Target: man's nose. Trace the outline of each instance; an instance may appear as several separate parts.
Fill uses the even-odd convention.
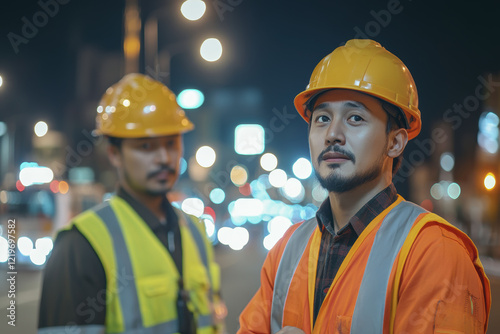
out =
[[[337,118],[332,120],[328,128],[327,133],[325,139],[325,144],[329,146],[332,145],[337,144],[341,144],[341,145],[345,144],[344,125],[343,121],[342,120]]]

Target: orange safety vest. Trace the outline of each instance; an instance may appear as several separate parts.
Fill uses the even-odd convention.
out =
[[[321,240],[321,233],[315,219],[299,224],[290,229],[275,249],[271,251],[264,265],[262,282],[272,286],[268,288],[262,286],[240,317],[241,330],[237,333],[275,333],[285,326],[297,327],[308,333],[318,334],[323,333],[393,333],[397,315],[403,272],[410,252],[415,256],[426,250],[416,250],[412,247],[420,233],[424,228],[436,225],[448,231],[465,245],[477,277],[482,287],[479,301],[470,296],[469,313],[474,316],[474,303],[476,303],[476,314],[482,309],[477,307],[477,303],[484,303],[485,314],[477,316],[485,320],[481,323],[468,318],[466,312],[459,315],[466,333],[484,333],[486,329],[491,300],[488,280],[478,257],[476,248],[467,236],[440,217],[428,212],[399,196],[398,200],[381,213],[366,227],[349,252],[338,271],[323,302],[313,328],[313,311],[317,264]],[[440,300],[436,299],[436,309],[435,318],[444,325],[442,333],[451,333],[454,328],[445,326],[452,322],[450,313],[438,314]],[[451,296],[445,301],[454,303],[462,307],[463,303],[456,301],[453,297],[469,287],[453,286],[454,282],[446,282],[450,286]],[[430,321],[426,314],[418,314],[414,319],[410,317],[408,321],[415,323],[414,333],[419,333],[418,326]],[[419,288],[426,289],[426,285],[435,283],[422,281]],[[412,305],[418,313],[422,305]],[[402,305],[408,308],[408,302],[403,300]]]

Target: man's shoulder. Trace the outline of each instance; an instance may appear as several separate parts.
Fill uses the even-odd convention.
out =
[[[54,243],[54,247],[66,249],[67,251],[71,249],[79,249],[82,247],[86,248],[91,247],[90,244],[86,238],[76,226],[71,225],[66,228],[61,230],[58,232]]]
[[[477,250],[473,242],[465,233],[455,226],[449,223],[441,217],[435,214],[429,213],[427,216],[427,222],[420,230],[415,238],[414,247],[422,249],[426,249],[429,251],[435,250],[454,249],[456,254],[463,253],[462,250],[466,252],[470,256],[474,256],[477,254]]]
[[[77,215],[71,220],[70,224],[74,225],[76,222],[80,223],[84,223],[87,221],[95,219],[96,215],[100,215],[103,210],[109,208],[113,206],[127,204],[117,196],[113,196],[111,199],[107,200],[92,207],[82,212]]]

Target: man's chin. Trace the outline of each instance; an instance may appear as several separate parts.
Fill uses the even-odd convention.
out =
[[[374,168],[362,174],[346,175],[338,170],[328,173],[326,176],[316,172],[316,176],[321,186],[329,192],[338,193],[343,193],[352,190],[369,182],[377,178],[380,173],[380,169]]]
[[[160,184],[162,185],[156,185],[153,187],[148,187],[146,190],[147,193],[151,196],[163,196],[167,194],[172,188],[170,185],[164,184]]]

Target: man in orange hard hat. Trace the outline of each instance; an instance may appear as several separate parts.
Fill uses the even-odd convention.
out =
[[[240,317],[240,333],[482,333],[486,332],[491,300],[489,283],[473,243],[466,235],[443,219],[404,199],[398,194],[391,180],[398,169],[407,141],[417,136],[421,128],[421,120],[415,83],[408,69],[399,59],[376,42],[369,40],[351,40],[327,56],[316,66],[306,90],[295,97],[295,105],[299,113],[309,124],[309,142],[311,157],[317,178],[329,194],[313,219],[292,226],[269,253],[261,270],[261,286]]]
[[[97,133],[109,138],[108,157],[118,173],[119,186],[116,194],[110,200],[75,217],[69,226],[58,234],[52,254],[46,266],[40,307],[39,333],[160,333],[211,334],[220,332],[225,310],[218,293],[220,286],[219,268],[214,261],[212,248],[205,234],[205,226],[196,218],[185,214],[171,205],[166,196],[179,177],[180,161],[183,152],[182,135],[194,127],[176,101],[175,95],[163,84],[145,75],[129,74],[106,91],[97,110]]]

